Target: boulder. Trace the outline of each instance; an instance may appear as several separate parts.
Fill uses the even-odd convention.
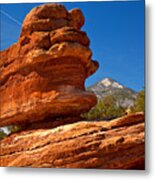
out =
[[[55,118],[61,117],[80,116],[81,113],[89,111],[97,102],[96,97],[92,92],[85,92],[85,79],[94,73],[98,69],[98,65],[97,61],[92,60],[92,53],[89,47],[89,39],[87,36],[86,32],[81,31],[80,29],[84,23],[84,17],[80,9],[74,9],[68,12],[63,5],[55,4],[45,4],[31,10],[24,20],[21,31],[21,34],[17,42],[4,51],[0,52],[0,74],[1,72],[0,81],[0,92],[1,96],[0,101],[0,126],[4,126],[16,124],[30,123],[35,122],[42,121],[48,117]]]
[[[90,110],[96,103],[96,98],[94,94],[90,92],[86,92],[84,87],[85,79],[95,72],[98,67],[98,62],[91,60],[92,53],[89,47],[89,39],[86,33],[79,30],[84,23],[84,18],[82,12],[78,9],[74,9],[68,12],[63,5],[53,4],[46,4],[32,9],[23,22],[21,33],[18,42],[0,53],[0,74],[1,72],[0,81],[1,107],[0,122],[0,126],[5,126],[15,124],[19,124],[39,121],[44,119],[49,116],[54,117],[79,116],[82,113]]]

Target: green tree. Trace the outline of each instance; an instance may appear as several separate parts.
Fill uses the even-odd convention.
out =
[[[105,119],[110,119],[122,116],[123,114],[124,116],[125,110],[123,107],[117,105],[117,100],[114,96],[110,95],[108,96],[107,96],[103,99],[104,107],[102,113],[103,111],[102,116],[102,118]]]
[[[104,105],[102,101],[98,101],[97,105],[94,107],[87,113],[82,114],[81,117],[89,120],[97,119],[101,118],[102,114],[102,111],[104,107]]]
[[[3,131],[5,130],[0,129],[0,140],[6,137],[8,135]]]
[[[104,119],[106,120],[114,118],[119,117],[125,114],[125,109],[122,107],[117,105],[117,101],[115,97],[111,95],[106,96],[103,100],[98,101],[97,105],[88,112],[89,113],[82,114],[82,118],[83,117],[90,120]]]
[[[144,113],[145,109],[145,91],[143,90],[139,92],[136,99],[135,106],[135,111],[138,112],[143,111]]]

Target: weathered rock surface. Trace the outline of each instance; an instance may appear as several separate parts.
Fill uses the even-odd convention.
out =
[[[80,29],[84,24],[84,17],[80,9],[72,9],[72,10],[68,12],[63,5],[59,4],[45,4],[45,5],[34,8],[31,11],[26,17],[23,23],[22,27],[21,36],[22,36],[33,33],[35,31],[50,31],[63,27],[72,27],[76,29]]]
[[[77,116],[82,113],[87,111],[96,104],[96,96],[90,92],[85,92],[85,86],[84,88],[85,79],[94,73],[98,67],[98,62],[91,59],[92,53],[89,47],[89,40],[86,33],[80,30],[80,29],[84,23],[84,17],[82,13],[79,9],[74,9],[68,12],[63,5],[53,4],[47,4],[34,8],[26,17],[23,23],[20,37],[17,43],[14,44],[0,53],[0,106],[0,126],[5,126],[15,124],[26,123],[44,120],[47,116],[55,117],[72,116],[76,115]]]
[[[9,137],[4,139],[0,142],[1,146],[0,159],[1,166],[31,167],[75,168],[89,168],[112,169],[144,169],[144,140],[144,113],[137,113],[130,115],[126,116],[113,120],[109,122],[86,122],[80,122],[62,126],[52,129],[43,129],[24,131],[20,133],[13,134]]]

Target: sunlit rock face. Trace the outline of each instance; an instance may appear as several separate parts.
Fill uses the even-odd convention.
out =
[[[55,4],[46,4],[32,9],[26,17],[23,23],[20,36],[17,42],[4,51],[0,52],[0,109],[0,126],[5,126],[15,124],[36,122],[43,120],[47,117],[79,116],[81,113],[89,111],[96,103],[96,96],[91,92],[86,92],[84,87],[85,79],[94,73],[98,68],[98,62],[92,60],[92,53],[89,47],[89,39],[86,33],[80,30],[84,23],[84,17],[80,9],[72,9],[71,11],[67,11],[63,5]]]
[[[84,121],[65,125],[54,128],[44,128],[23,131],[19,133],[15,133],[8,137],[0,141],[1,145],[0,158],[1,156],[1,166],[23,167],[66,168],[85,168],[108,169],[145,169],[145,136],[144,113],[140,112],[138,113],[132,114],[110,121]]]

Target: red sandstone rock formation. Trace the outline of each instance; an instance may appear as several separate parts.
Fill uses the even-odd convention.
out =
[[[33,9],[26,17],[23,23],[20,37],[17,43],[0,53],[0,126],[19,124],[22,126],[22,131],[11,135],[0,141],[0,166],[32,167],[81,168],[122,169],[144,169],[144,113],[138,113],[130,115],[107,122],[94,122],[82,121],[79,118],[80,113],[87,111],[96,104],[96,98],[93,93],[85,91],[84,83],[86,78],[93,74],[98,69],[98,63],[91,59],[92,53],[89,47],[89,40],[85,32],[81,31],[80,29],[84,23],[84,18],[82,12],[78,9],[74,9],[68,12],[63,5],[47,4]],[[74,121],[81,121],[77,123]]]
[[[111,169],[144,169],[144,154],[145,156],[144,147],[144,113],[137,113],[130,115],[126,116],[113,120],[109,122],[89,122],[85,121],[62,126],[52,129],[43,129],[24,131],[20,133],[13,134],[9,137],[4,139],[0,142],[1,144],[0,160],[1,166],[30,167],[41,167],[64,168],[88,168]]]
[[[93,74],[98,69],[98,62],[91,60],[92,53],[89,47],[89,40],[85,32],[81,31],[80,29],[84,23],[84,17],[82,13],[79,9],[74,9],[68,12],[63,5],[47,4],[35,8],[27,15],[23,23],[20,36],[18,42],[0,53],[0,74],[1,72],[0,81],[0,96],[1,94],[0,103],[0,126],[4,126],[8,125],[34,122],[42,120],[48,116],[52,117],[75,116],[87,111],[96,104],[96,98],[94,94],[90,92],[85,92],[84,82],[86,78]]]

